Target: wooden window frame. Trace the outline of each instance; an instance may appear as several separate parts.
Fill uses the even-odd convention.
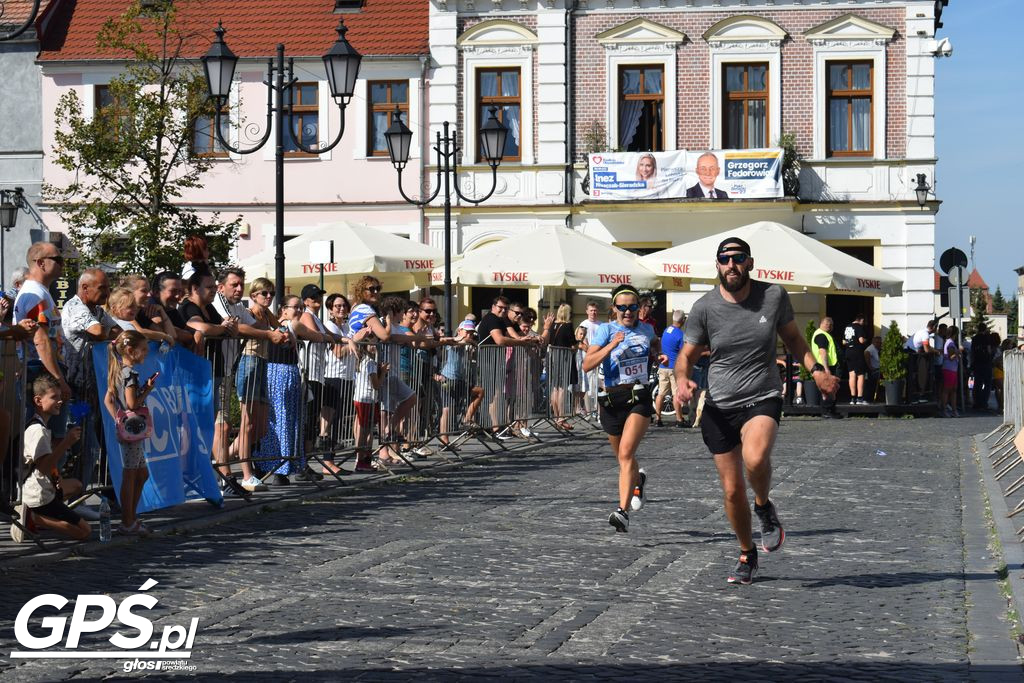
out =
[[[622,107],[624,102],[633,100],[650,101],[656,101],[661,103],[661,136],[660,149],[637,150],[643,152],[655,152],[666,151],[666,127],[665,123],[666,101],[665,93],[666,89],[665,77],[666,73],[666,63],[651,63],[649,64],[619,64],[618,69],[618,119],[620,127],[623,114]],[[658,69],[661,73],[661,93],[655,94],[644,93],[645,85],[645,73],[646,69]],[[624,72],[628,70],[640,70],[640,92],[636,94],[627,94],[623,92],[625,80]],[[618,130],[614,131],[617,141],[620,140]]]
[[[373,149],[374,135],[374,114],[387,111],[388,115],[387,121],[390,126],[391,116],[397,103],[399,109],[405,116],[405,124],[410,126],[409,117],[409,109],[410,81],[401,79],[381,79],[367,82],[367,157],[389,157],[388,149],[378,150]],[[387,89],[387,98],[385,103],[374,103],[372,96],[373,86],[384,84]],[[406,88],[406,102],[394,102],[392,92],[392,86],[397,84],[404,84]]]
[[[297,137],[301,142],[304,115],[317,114],[317,140],[313,146],[319,146],[319,135],[322,123],[320,118],[319,103],[319,82],[313,81],[295,82],[288,90],[287,97],[292,101],[291,110],[291,115],[285,114],[283,125],[291,126],[296,117],[300,122]],[[283,132],[284,158],[306,158],[317,157],[318,155],[308,153],[298,148],[289,151],[287,147],[292,144],[292,137],[287,129]],[[301,101],[302,88],[307,86],[314,86],[314,100],[312,104]],[[298,101],[290,99],[298,97]]]
[[[504,123],[502,107],[510,105],[518,105],[520,120],[520,142],[518,155],[506,155],[502,157],[502,162],[521,162],[523,152],[523,125],[524,113],[522,101],[523,97],[522,84],[523,86],[522,68],[518,66],[507,66],[503,67],[484,67],[476,69],[474,77],[476,81],[476,106],[475,111],[476,117],[480,117],[485,106],[498,106],[498,120]],[[502,93],[501,82],[501,73],[514,71],[517,75],[518,96],[504,96],[500,95],[482,96],[481,80],[483,75],[487,73],[493,73],[497,74],[498,93]],[[477,144],[476,157],[477,163],[485,163],[479,143]],[[484,124],[484,120],[477,120],[477,131]]]
[[[94,87],[94,118],[113,116],[119,118],[126,118],[125,112],[122,111],[116,97],[111,94],[109,96],[111,101],[107,106],[100,105],[103,98],[103,93],[110,93],[110,88],[109,84],[96,84]],[[114,129],[114,142],[117,142],[120,137],[118,134],[119,127]]]
[[[204,116],[198,116],[193,119],[192,124],[192,135],[190,136],[189,145],[190,155],[194,157],[217,159],[225,159],[230,157],[230,153],[221,143],[216,133],[217,120],[215,115],[209,115],[209,121],[210,125],[206,136],[210,141],[210,151],[206,152],[196,152],[195,145],[196,127],[199,121]],[[220,110],[221,119],[225,122],[230,122],[228,105],[224,105]]]
[[[870,59],[836,59],[825,61],[824,77],[825,81],[825,141],[826,157],[835,158],[870,158],[874,156],[875,140],[875,94],[874,90],[875,80],[875,61]],[[832,122],[831,103],[833,99],[847,99],[847,132],[849,144],[852,148],[853,141],[852,98],[862,99],[866,97],[869,101],[870,124],[869,128],[870,144],[867,150],[853,150],[837,151],[831,149],[831,128]],[[856,65],[865,65],[869,67],[869,77],[870,85],[867,90],[852,90],[852,68]],[[847,73],[847,83],[851,88],[844,90],[833,90],[831,84],[831,68],[840,65],[845,66]]]
[[[750,132],[747,125],[749,106],[749,101],[764,100],[765,138],[766,147],[769,143],[770,125],[770,90],[771,64],[766,61],[754,61],[750,62],[727,62],[722,64],[721,82],[722,102],[722,149],[755,149],[749,144]],[[739,101],[743,103],[743,134],[742,147],[730,147],[728,139],[729,131],[729,104]],[[744,66],[743,79],[744,90],[740,92],[728,92],[727,69]],[[763,66],[765,70],[765,89],[761,91],[749,91],[749,68]]]

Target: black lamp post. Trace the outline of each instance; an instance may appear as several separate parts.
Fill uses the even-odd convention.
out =
[[[401,114],[397,106],[391,124],[385,133],[390,158],[398,173],[398,184],[401,195],[409,203],[422,207],[433,201],[441,190],[443,173],[444,203],[444,244],[445,266],[444,286],[446,332],[451,335],[454,331],[452,324],[451,238],[451,211],[452,189],[461,200],[476,205],[485,201],[495,192],[498,166],[502,160],[509,130],[497,118],[497,107],[490,107],[488,120],[480,127],[479,136],[481,154],[492,169],[492,187],[486,195],[478,199],[472,199],[462,194],[457,183],[458,165],[457,156],[460,151],[457,141],[456,132],[447,120],[443,124],[443,135],[438,131],[434,150],[437,155],[437,185],[434,191],[428,198],[421,200],[412,199],[405,194],[401,184],[402,173],[409,159],[413,132],[401,121]]]
[[[18,187],[11,189],[0,190],[0,287],[5,279],[5,237],[7,232],[16,226],[18,213],[24,205],[24,193],[23,188]]]
[[[41,4],[41,0],[34,0],[31,9],[26,17],[21,24],[10,32],[0,35],[0,41],[7,41],[16,39],[28,30],[35,22],[38,15]],[[0,20],[6,14],[7,6],[7,2],[0,1]]]
[[[244,155],[256,152],[268,142],[272,129],[275,134],[275,214],[275,286],[279,303],[285,291],[284,222],[284,135],[283,116],[293,114],[293,100],[291,90],[296,81],[294,77],[293,58],[285,65],[284,44],[277,44],[276,58],[268,60],[266,85],[267,89],[267,119],[262,138],[250,148],[233,147],[223,136],[221,126],[222,109],[227,102],[238,58],[224,41],[225,28],[219,23],[215,32],[217,39],[202,59],[208,90],[208,96],[215,106],[214,123],[215,134],[221,145],[233,153]],[[345,110],[353,95],[362,55],[345,39],[346,27],[341,19],[336,29],[338,36],[330,50],[322,57],[331,94],[340,111],[340,124],[337,136],[330,144],[311,147],[305,144],[292,125],[287,126],[292,144],[305,153],[318,155],[330,151],[341,141],[345,128]]]
[[[915,193],[919,207],[923,209],[927,203],[928,199],[928,195],[931,188],[926,181],[926,175],[920,172],[917,176],[917,185],[915,188]]]

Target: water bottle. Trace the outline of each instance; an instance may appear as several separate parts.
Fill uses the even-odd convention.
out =
[[[109,503],[104,496],[99,507],[99,518],[100,530],[99,537],[101,542],[109,542],[112,536],[111,529],[111,513]]]

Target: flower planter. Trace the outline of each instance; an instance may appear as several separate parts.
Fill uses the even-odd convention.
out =
[[[901,405],[903,402],[903,390],[905,380],[901,379],[890,381],[884,381],[886,405],[893,406]]]

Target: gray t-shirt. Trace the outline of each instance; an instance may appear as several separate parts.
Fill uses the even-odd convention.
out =
[[[685,343],[710,347],[709,391],[708,400],[719,408],[734,409],[781,395],[781,379],[775,362],[777,335],[780,329],[795,318],[788,293],[780,286],[752,280],[750,295],[742,303],[731,303],[722,298],[718,285],[695,303],[686,321]]]

